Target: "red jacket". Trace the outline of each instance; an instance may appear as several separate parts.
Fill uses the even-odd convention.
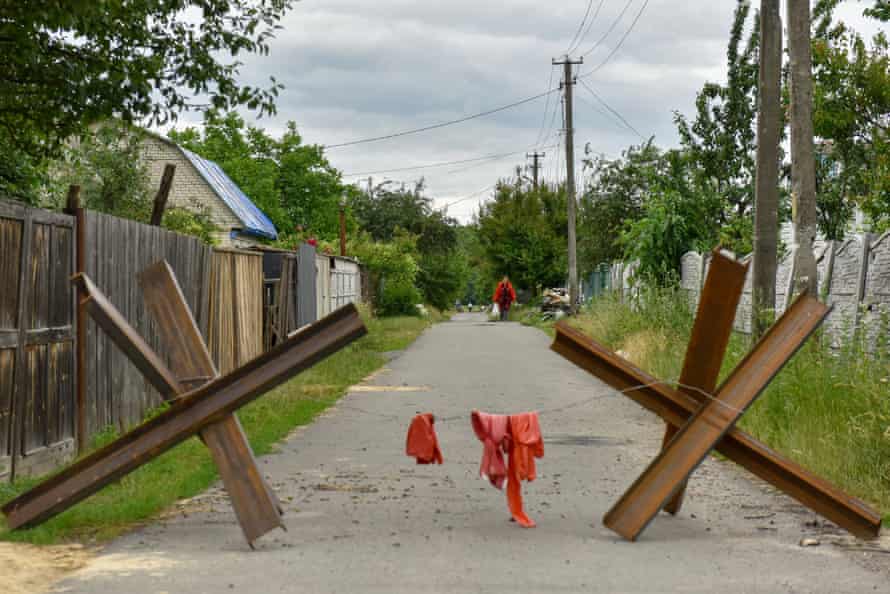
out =
[[[501,281],[497,286],[496,290],[493,297],[493,302],[494,302],[504,309],[509,309],[510,305],[516,300],[516,294],[512,284],[508,281]]]

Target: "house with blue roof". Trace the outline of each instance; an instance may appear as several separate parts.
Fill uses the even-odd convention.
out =
[[[142,153],[148,167],[151,186],[158,187],[166,164],[171,163],[177,167],[168,201],[168,205],[194,209],[205,208],[218,228],[216,238],[220,247],[245,248],[278,238],[277,232],[272,222],[226,174],[219,165],[192,152],[162,136],[150,133],[144,139]]]

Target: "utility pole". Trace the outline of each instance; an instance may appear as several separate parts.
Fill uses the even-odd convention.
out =
[[[526,153],[526,158],[531,158],[533,162],[532,164],[533,176],[533,188],[537,191],[539,184],[539,166],[540,168],[539,160],[545,156],[545,153],[534,152],[530,155]]]
[[[368,196],[372,198],[373,179],[370,175],[367,179],[368,187]]]
[[[781,94],[782,32],[779,0],[761,0],[760,19],[761,42],[758,87],[757,157],[755,183],[754,234],[752,282],[753,290],[752,326],[754,338],[759,338],[771,324],[775,310],[778,237],[778,210],[779,160],[778,153],[782,123],[781,118]]]
[[[792,168],[792,205],[794,241],[797,246],[797,255],[795,265],[795,283],[797,291],[807,290],[812,297],[817,295],[817,271],[813,249],[817,228],[817,218],[815,188],[815,174],[812,66],[810,31],[810,0],[788,0],[787,7],[789,60],[790,66],[790,140]]]
[[[564,92],[565,108],[565,132],[567,211],[568,239],[568,272],[570,307],[572,313],[576,313],[579,292],[577,268],[576,235],[576,207],[574,166],[573,113],[572,90],[576,81],[572,73],[572,66],[582,64],[583,58],[573,60],[566,54],[561,60],[552,60],[552,65],[564,65],[564,76],[560,86]]]

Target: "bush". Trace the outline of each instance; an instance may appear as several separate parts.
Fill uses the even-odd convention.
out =
[[[412,284],[404,282],[398,282],[388,283],[384,282],[384,286],[377,298],[377,313],[382,316],[419,315],[417,304],[422,302],[421,295],[418,289]]]

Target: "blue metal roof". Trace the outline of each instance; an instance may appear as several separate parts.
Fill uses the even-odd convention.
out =
[[[226,203],[243,225],[242,232],[270,239],[277,239],[277,232],[272,222],[224,172],[216,163],[200,156],[180,146],[179,148],[219,197]]]

